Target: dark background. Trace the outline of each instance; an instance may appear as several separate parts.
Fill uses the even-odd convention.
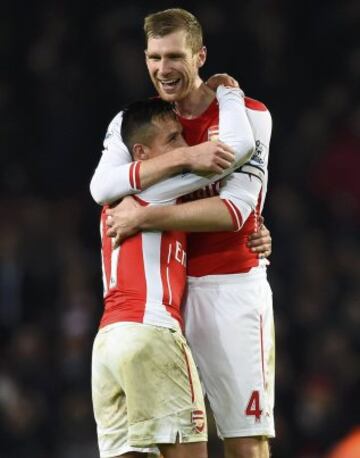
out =
[[[89,181],[101,153],[102,142],[108,123],[126,102],[154,94],[144,65],[142,24],[145,14],[169,7],[182,6],[193,12],[203,25],[209,60],[201,73],[205,79],[215,72],[226,72],[236,77],[248,95],[264,102],[271,111],[274,123],[270,159],[270,182],[265,217],[274,239],[269,274],[274,293],[277,339],[276,416],[277,438],[272,442],[273,458],[316,458],[326,456],[327,451],[359,421],[360,272],[359,239],[360,196],[359,107],[360,48],[356,33],[360,18],[359,1],[317,1],[255,0],[232,2],[107,1],[99,2],[42,1],[2,2],[0,17],[0,211],[0,458],[92,458],[98,456],[90,393],[90,370],[91,348],[102,308],[102,293],[98,228],[99,209],[89,195]],[[221,447],[211,423],[210,458],[222,457]]]

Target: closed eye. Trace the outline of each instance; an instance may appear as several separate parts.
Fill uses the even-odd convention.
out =
[[[177,140],[180,134],[177,132],[173,132],[175,133],[171,133],[168,138],[168,143],[170,143]]]

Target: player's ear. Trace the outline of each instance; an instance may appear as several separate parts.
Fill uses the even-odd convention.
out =
[[[134,144],[132,149],[132,153],[134,160],[145,160],[149,158],[148,150],[146,146],[142,144],[137,143],[135,144]]]
[[[199,68],[203,66],[205,64],[207,56],[207,50],[205,46],[204,47],[203,45],[198,54],[198,66]]]

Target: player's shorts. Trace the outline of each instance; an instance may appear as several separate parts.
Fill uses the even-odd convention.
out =
[[[136,323],[115,323],[100,329],[94,341],[92,363],[92,391],[94,415],[96,421],[100,454],[101,458],[112,457],[133,451],[157,453],[156,444],[180,442],[184,443],[207,441],[207,427],[203,394],[198,374],[189,348],[181,331]]]
[[[228,438],[254,436],[275,437],[273,411],[274,403],[275,340],[272,301],[272,293],[266,277],[266,266],[252,268],[247,274],[215,275],[200,277],[188,277],[188,293],[185,310],[185,334],[193,353],[215,420],[220,438]]]

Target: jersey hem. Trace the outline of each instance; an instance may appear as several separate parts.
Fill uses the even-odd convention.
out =
[[[276,437],[275,430],[273,428],[266,430],[262,429],[258,430],[250,429],[240,430],[234,431],[227,433],[222,434],[218,432],[218,434],[219,438],[223,440],[225,439],[232,438],[253,437],[259,436],[263,436],[267,438],[274,438]]]
[[[100,451],[99,456],[100,454],[100,458],[114,458],[118,456],[122,455],[126,453],[133,452],[149,453],[155,456],[160,456],[160,452],[157,448],[148,446],[146,447],[135,447],[128,445],[126,445],[119,448],[111,449],[113,450],[103,451],[105,452]]]
[[[114,318],[114,320],[108,319],[110,320],[102,321],[101,322],[99,326],[99,330],[101,330],[109,326],[115,325],[132,324],[148,326],[158,327],[182,331],[183,329],[182,325],[177,321],[176,320],[172,323],[166,323],[162,322],[162,323],[154,321],[149,320],[146,322],[139,321],[133,320],[121,320]]]
[[[261,278],[259,277],[266,278],[267,273],[267,269],[266,265],[259,265],[251,268],[245,272],[232,273],[224,274],[212,274],[200,276],[188,275],[187,279],[188,283],[193,286],[200,285],[214,285],[218,286],[224,284],[234,284],[238,283],[240,277]]]

